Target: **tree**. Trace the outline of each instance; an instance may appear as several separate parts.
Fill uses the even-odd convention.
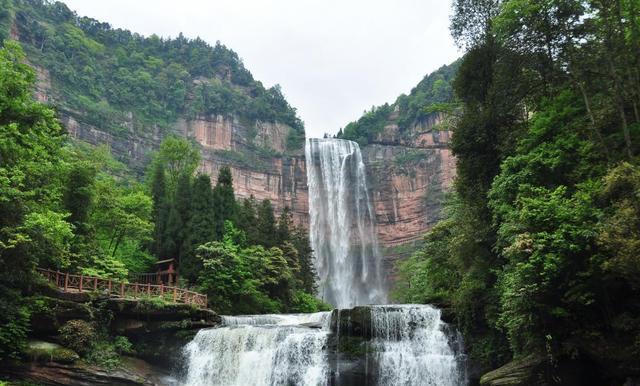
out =
[[[75,228],[77,234],[85,234],[93,197],[93,186],[96,173],[95,169],[91,165],[84,163],[77,163],[72,168],[69,173],[63,199],[66,210],[70,213],[68,220]]]
[[[291,239],[291,232],[293,228],[293,220],[291,212],[289,208],[286,205],[278,219],[276,233],[276,245],[282,245]]]
[[[300,288],[305,292],[309,294],[315,294],[317,287],[317,274],[314,263],[313,250],[311,246],[307,230],[299,225],[298,227],[293,228],[291,241],[297,253],[299,270],[297,274],[297,279],[301,284]]]
[[[213,191],[213,198],[215,210],[216,235],[217,239],[221,239],[224,233],[224,221],[229,220],[235,220],[237,209],[233,187],[233,181],[230,168],[225,166],[220,169],[216,185]]]
[[[36,74],[25,63],[25,56],[17,42],[6,41],[0,52],[0,264],[3,268],[0,273],[0,360],[17,355],[25,340],[29,324],[29,309],[27,300],[21,294],[30,285],[34,266],[42,261],[44,266],[61,267],[69,263],[61,259],[66,256],[71,233],[71,225],[66,221],[67,213],[52,211],[58,190],[52,183],[60,166],[60,150],[62,142],[62,132],[53,110],[34,101],[31,97]],[[57,253],[51,255],[52,247]]]
[[[162,163],[156,163],[154,166],[151,187],[151,192],[153,203],[152,213],[154,222],[154,238],[152,250],[157,256],[164,256],[162,237],[164,236],[165,229],[170,207],[168,202],[165,179],[165,171]]]
[[[106,254],[114,258],[123,244],[128,240],[145,243],[151,239],[153,228],[151,217],[152,211],[152,199],[141,191],[129,190],[117,186],[115,179],[111,178],[102,178],[96,182],[96,202],[95,209],[91,215],[91,222],[98,232],[98,236],[104,243]]]
[[[272,205],[270,200],[264,199],[260,204],[257,210],[257,221],[258,243],[268,248],[276,246],[278,242],[277,225]]]
[[[158,154],[154,162],[162,164],[168,176],[167,185],[167,191],[171,194],[175,192],[180,176],[185,175],[192,176],[200,160],[200,154],[197,148],[187,139],[175,136],[169,136],[162,141]]]
[[[211,181],[210,176],[201,174],[197,176],[194,182],[192,190],[191,209],[191,216],[186,226],[188,233],[185,241],[186,243],[180,266],[180,275],[191,282],[195,282],[199,273],[202,268],[202,262],[197,258],[196,253],[197,248],[201,245],[215,240],[215,210],[213,203]]]
[[[257,227],[258,226],[256,208],[257,204],[254,196],[252,194],[250,197],[242,200],[242,204],[238,206],[237,227],[241,229],[246,233],[248,243],[251,245],[259,244],[259,239]]]

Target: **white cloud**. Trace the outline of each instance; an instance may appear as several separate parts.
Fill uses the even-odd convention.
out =
[[[320,136],[325,132],[333,133],[350,121],[356,119],[370,106],[394,101],[399,94],[408,92],[425,75],[460,56],[449,34],[450,0],[183,0],[179,2],[167,0],[63,0],[66,4],[80,15],[87,16],[146,35],[176,36],[181,32],[189,38],[198,36],[212,44],[218,40],[238,53],[254,76],[268,87],[279,82],[290,104],[297,108],[306,125],[308,137]]]

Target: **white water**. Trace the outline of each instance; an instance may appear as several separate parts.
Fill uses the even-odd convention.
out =
[[[333,332],[340,347],[341,334],[348,335],[350,331],[341,331],[340,322],[336,323],[336,331],[330,331],[330,313],[311,314],[223,316],[223,327],[199,331],[195,338],[184,348],[188,366],[183,386],[325,386],[331,383],[344,384],[340,374],[360,365],[338,350],[331,360],[329,355],[330,337]],[[381,260],[375,230],[375,219],[367,186],[365,168],[358,145],[350,141],[331,139],[310,139],[306,147],[310,216],[310,240],[315,252],[321,298],[340,308],[349,308],[356,305],[379,304],[386,301],[386,290],[382,283]],[[371,306],[371,324],[372,340],[360,343],[366,346],[360,359],[374,384],[380,386],[459,386],[467,384],[460,360],[461,350],[447,332],[447,326],[441,321],[439,309],[424,305]],[[342,311],[336,311],[339,320]]]
[[[188,369],[184,386],[286,386],[290,385],[311,386],[327,385],[328,381],[328,366],[324,349],[329,332],[328,325],[329,312],[303,315],[273,315],[225,317],[223,323],[228,326],[199,331],[194,340],[185,347]],[[310,328],[301,326],[308,323],[319,325],[322,328]]]
[[[378,365],[378,385],[383,386],[456,386],[465,384],[465,375],[461,366],[459,354],[452,345],[449,337],[445,331],[446,325],[440,320],[440,310],[426,305],[394,305],[382,307],[371,307],[373,339],[372,343],[374,355]]]
[[[386,292],[382,283],[381,258],[375,232],[375,220],[367,185],[365,168],[358,144],[351,141],[336,139],[308,139],[306,146],[306,156],[309,193],[310,227],[310,235],[311,245],[315,253],[316,268],[318,273],[320,295],[324,300],[338,308],[347,308],[357,305],[385,303]]]

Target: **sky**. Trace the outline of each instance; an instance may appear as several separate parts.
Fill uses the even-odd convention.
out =
[[[407,93],[427,74],[461,56],[449,33],[450,0],[144,0],[62,0],[81,16],[88,16],[110,24],[115,28],[125,28],[146,36],[154,34],[165,37],[175,37],[181,32],[188,38],[199,37],[213,45],[217,40],[239,54],[248,70],[267,87],[279,83],[289,103],[296,108],[305,125],[308,137],[319,137],[326,133],[334,133],[375,105],[391,103],[402,93]]]

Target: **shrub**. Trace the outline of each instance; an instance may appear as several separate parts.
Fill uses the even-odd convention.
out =
[[[291,312],[297,312],[306,313],[324,311],[329,311],[333,309],[332,305],[327,304],[308,293],[301,291],[296,291],[293,295],[291,305]]]
[[[116,336],[114,339],[113,344],[115,351],[120,354],[128,354],[133,353],[133,346],[131,342],[124,336]]]
[[[91,346],[91,350],[87,353],[85,358],[88,363],[99,366],[106,369],[112,369],[116,367],[120,364],[120,357],[116,350],[114,344],[104,341],[100,341]]]
[[[92,347],[96,339],[96,332],[91,323],[81,320],[70,320],[63,325],[59,330],[61,341],[63,345],[73,350],[82,355],[88,353]]]

